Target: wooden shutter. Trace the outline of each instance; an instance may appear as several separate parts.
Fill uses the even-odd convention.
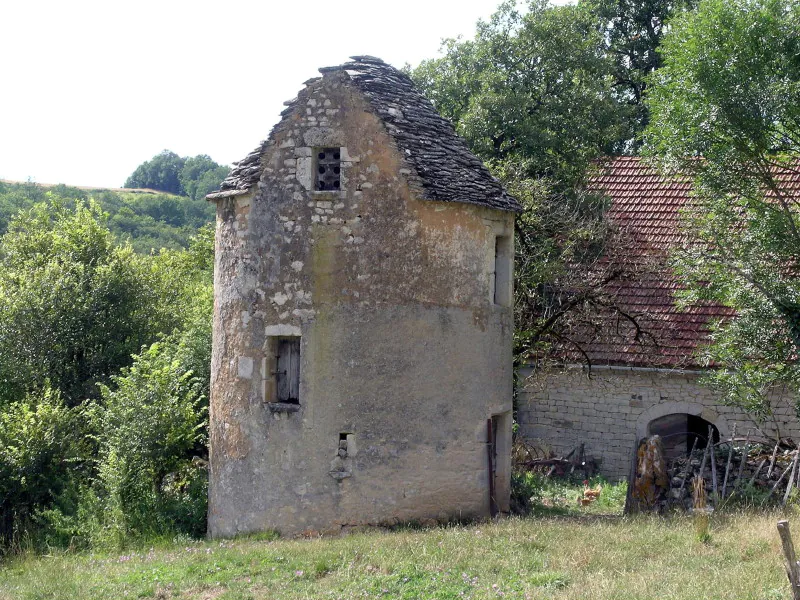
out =
[[[299,403],[300,346],[300,338],[283,338],[278,340],[277,375],[277,401],[287,403]]]

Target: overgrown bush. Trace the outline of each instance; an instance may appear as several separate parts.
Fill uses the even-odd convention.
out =
[[[516,470],[512,473],[511,484],[511,510],[514,514],[525,515],[529,514],[535,505],[541,502],[542,492],[542,487],[539,475],[531,472]]]
[[[145,256],[135,254],[128,244],[119,244],[107,227],[106,217],[96,204],[68,203],[50,195],[49,200],[17,215],[0,241],[0,549],[23,546],[39,550],[50,546],[123,546],[135,538],[183,533],[196,536],[205,532],[207,473],[206,423],[211,353],[213,228],[200,229],[187,250],[165,250]]]
[[[206,433],[204,384],[184,365],[190,354],[180,338],[172,337],[151,346],[135,358],[133,365],[112,378],[113,386],[101,386],[103,407],[99,414],[98,426],[100,447],[98,481],[103,503],[104,543],[120,543],[129,535],[158,535],[175,529],[194,534],[202,534],[205,528],[205,474],[192,459],[194,454],[204,446]]]
[[[79,409],[70,409],[64,404],[58,391],[47,388],[40,393],[28,395],[23,400],[11,403],[0,409],[0,549],[12,546],[36,528],[38,512],[59,507],[69,510],[65,505],[75,500],[77,477],[86,458],[81,443],[81,421],[78,417]]]
[[[515,470],[512,475],[511,508],[514,513],[524,515],[540,512],[566,514],[574,512],[607,513],[619,513],[623,509],[628,485],[624,482],[612,483],[599,476],[594,476],[587,480],[583,480],[576,476],[563,478],[546,476],[540,473],[521,470]],[[584,498],[591,498],[584,506],[580,501]],[[590,490],[590,495],[585,495],[586,490]]]

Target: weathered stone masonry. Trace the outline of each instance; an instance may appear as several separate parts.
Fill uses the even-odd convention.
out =
[[[361,57],[352,63],[326,70],[292,101],[267,141],[242,161],[212,199],[217,202],[214,337],[212,369],[209,529],[213,537],[275,528],[287,534],[339,531],[343,526],[485,515],[490,512],[489,480],[495,481],[497,509],[509,508],[512,314],[510,300],[514,200],[509,197],[403,74],[375,59]],[[278,402],[286,387],[286,357],[275,356],[290,340],[299,343],[299,402]],[[487,419],[494,417],[498,432],[494,475],[488,474]],[[318,176],[337,188],[318,191]]]
[[[626,478],[629,473],[634,442],[649,434],[648,425],[660,417],[673,414],[694,414],[716,426],[722,437],[729,435],[733,424],[737,423],[738,436],[753,428],[753,439],[778,434],[800,440],[800,429],[789,400],[776,395],[773,400],[774,418],[759,427],[741,410],[720,404],[712,390],[697,383],[698,373],[650,369],[600,368],[593,369],[591,380],[581,368],[568,369],[531,384],[520,392],[518,418],[521,433],[528,439],[544,442],[561,456],[581,443],[586,443],[586,453],[601,460],[600,471],[610,478]]]

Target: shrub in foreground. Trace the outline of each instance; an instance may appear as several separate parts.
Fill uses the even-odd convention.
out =
[[[0,410],[0,548],[14,546],[35,529],[39,511],[68,504],[75,497],[76,477],[84,460],[79,442],[82,436],[75,432],[81,428],[77,410],[68,408],[57,391],[46,388],[40,392],[28,395],[22,400],[8,404]]]

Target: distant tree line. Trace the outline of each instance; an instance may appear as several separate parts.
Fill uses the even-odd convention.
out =
[[[187,247],[191,238],[199,228],[213,221],[215,212],[214,205],[201,198],[196,200],[187,196],[179,196],[163,193],[137,193],[108,190],[94,190],[88,191],[63,185],[46,188],[33,183],[9,184],[0,182],[0,235],[6,231],[10,222],[19,211],[28,209],[41,202],[47,202],[50,197],[57,197],[68,206],[73,206],[78,202],[94,201],[100,210],[108,214],[107,226],[118,239],[129,241],[136,252],[147,253],[164,248],[178,249]]]
[[[207,194],[218,189],[230,169],[226,166],[217,164],[208,155],[198,155],[194,157],[181,157],[167,149],[150,159],[139,165],[126,181],[124,188],[143,188],[157,190],[181,196],[187,196],[196,201],[203,200]]]

